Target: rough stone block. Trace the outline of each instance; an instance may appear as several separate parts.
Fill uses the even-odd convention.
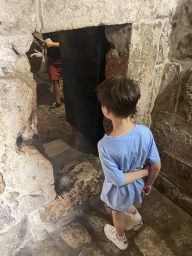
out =
[[[191,198],[186,195],[183,195],[183,194],[177,198],[176,203],[187,212],[192,215],[192,198]]]
[[[191,190],[192,186],[192,166],[191,164],[184,161],[178,157],[168,152],[165,152],[161,154],[162,168],[162,170],[165,174],[167,178],[176,184],[180,185],[182,188],[190,193],[192,192]]]
[[[136,3],[137,9],[138,7],[137,12],[136,19],[138,20],[143,19],[153,21],[151,20],[158,19],[163,19],[170,16],[172,11],[174,14],[178,6],[178,0],[173,0],[169,1],[169,6],[168,8],[167,3],[165,0],[161,1],[156,0],[152,1],[138,0],[140,1],[135,1]]]
[[[180,247],[174,248],[174,246],[169,247],[172,239],[172,234],[177,233],[178,238],[181,233],[181,226],[189,227],[186,229],[186,233],[183,231],[182,237],[183,241],[185,236],[187,241],[188,237],[188,232],[191,233],[192,216],[178,206],[160,193],[153,187],[151,193],[147,197],[143,197],[142,209],[141,207],[140,211],[143,218],[144,223],[150,227],[155,228],[156,233],[160,234],[160,238],[164,240],[167,244],[170,249],[174,251],[172,252],[177,255],[191,255],[191,245],[189,246],[187,245],[191,244],[191,237],[188,242]],[[148,234],[148,238],[152,241],[150,234]],[[144,239],[143,242],[144,244]],[[155,240],[154,243],[155,245]]]
[[[181,223],[175,227],[174,226],[172,232],[171,237],[174,243],[178,249],[184,247],[188,248],[188,252],[192,250],[192,227],[191,223],[186,221]],[[191,254],[186,254],[189,255]],[[185,253],[184,254],[185,256]]]
[[[2,174],[0,172],[0,194],[2,194],[4,192],[5,188],[5,182],[4,182]]]
[[[38,195],[37,194],[43,195],[48,199],[55,197],[54,184],[53,171],[51,163],[40,154],[35,148],[29,147],[27,152],[23,153],[17,153],[11,150],[6,152],[5,165],[4,172],[10,175],[7,186],[11,187],[17,190],[21,190],[26,194]]]
[[[99,217],[94,215],[90,215],[87,220],[89,224],[94,230],[98,236],[100,240],[100,241],[104,242],[106,241],[106,237],[103,231],[104,225],[107,224],[107,221],[102,218]]]
[[[175,25],[173,29],[171,40],[171,47],[170,56],[177,59],[182,60],[187,58],[191,56],[191,45],[190,41],[191,35],[191,27],[192,21],[191,15],[192,11],[191,6],[191,2],[186,0],[187,1],[182,1],[181,6],[176,16],[174,21]]]
[[[105,75],[107,77],[114,75],[126,75],[128,71],[129,51],[130,42],[131,36],[131,24],[124,24],[122,25],[106,26],[105,33],[107,39],[111,45],[112,47],[109,51],[106,56],[106,60]]]
[[[17,59],[18,56],[17,55],[13,50],[3,45],[0,45],[0,77],[2,77],[8,75],[13,74],[14,70],[13,64]]]
[[[15,255],[18,256],[31,256],[30,250],[27,248],[23,248]]]
[[[54,256],[52,255],[59,256],[66,256],[68,255],[64,250],[59,247],[53,239],[49,238],[49,239],[44,240],[38,243],[30,249],[31,256]]]
[[[0,161],[1,161],[4,154],[5,149],[4,142],[3,144],[2,139],[0,135]]]
[[[137,245],[142,253],[145,255],[150,256],[174,256],[174,255],[170,248],[169,248],[164,240],[162,240],[155,230],[150,227],[146,227],[146,228],[139,233],[139,234],[134,240]]]
[[[69,149],[71,149],[71,147],[67,144],[61,140],[57,139],[57,140],[52,141],[48,143],[46,143],[43,145],[45,149],[45,153],[49,156],[47,157],[53,157],[60,154]]]
[[[98,189],[100,191],[99,179],[99,175],[96,170],[97,166],[95,168],[92,163],[88,162],[85,162],[81,163],[81,161],[74,160],[69,162],[62,168],[56,172],[55,173],[55,190],[58,196],[61,196],[64,191],[65,191],[69,192],[72,187],[74,187],[80,189],[84,188],[89,187],[90,192],[98,193]],[[63,153],[64,157],[66,157],[66,153],[70,152],[72,151],[70,150]],[[74,155],[77,155],[76,154],[76,150],[71,153],[75,153]],[[88,175],[87,171],[91,172]],[[81,160],[85,160],[82,157]]]
[[[159,174],[154,184],[155,188],[169,198],[170,200],[175,201],[177,200],[180,195],[180,190],[175,185],[165,178],[160,174]]]
[[[75,2],[68,0],[64,2],[59,0],[54,1],[49,1],[43,0],[42,3],[44,12],[42,16],[43,26],[43,32],[51,31],[55,31],[80,28],[101,25],[121,24],[134,21],[137,7],[136,8],[135,3],[129,0],[130,1],[112,2],[114,1],[109,2],[108,0],[102,1],[92,0],[94,1],[87,1],[83,0]],[[89,15],[86,14],[89,13]]]
[[[15,1],[7,0],[9,1],[3,0],[1,2],[0,28],[0,35],[7,35],[19,33],[24,33],[28,32],[35,31],[36,25],[36,2],[32,0],[21,0]]]
[[[9,203],[11,203],[15,202],[16,198],[20,195],[19,194],[18,192],[9,192],[9,193],[6,197]]]
[[[86,187],[88,186],[90,190],[90,192],[94,192],[96,190],[94,185],[98,186],[97,185],[98,178],[97,171],[93,166],[91,163],[87,162],[83,162],[75,166],[73,170],[71,170],[71,172],[76,178],[76,180],[73,187],[81,189]],[[93,183],[97,182],[96,183],[96,184]]]
[[[24,54],[29,51],[29,50],[34,38],[33,37],[30,33],[29,35],[26,35],[21,37],[21,36],[14,40],[12,44],[13,48],[17,53],[17,54],[21,55]]]
[[[191,47],[192,34],[190,33],[186,35],[178,42],[178,48],[177,46],[178,54],[178,59],[182,60],[187,58],[191,58],[192,56],[192,45]]]
[[[51,31],[55,31],[80,28],[84,27],[95,26],[103,24],[108,25],[115,24],[131,23],[136,21],[145,20],[152,21],[161,18],[169,17],[171,12],[174,13],[178,5],[178,0],[170,0],[168,6],[166,0],[158,1],[159,0],[150,1],[138,0],[134,1],[128,0],[129,1],[123,0],[119,2],[109,1],[108,0],[100,1],[95,0],[91,1],[83,0],[76,2],[68,0],[64,2],[59,0],[53,2],[49,1],[43,0],[42,5],[43,10],[42,14],[43,28],[43,32]]]
[[[41,241],[46,239],[50,237],[48,232],[53,231],[53,226],[48,223],[43,223],[41,220],[40,215],[40,211],[35,210],[35,211],[30,212],[28,215],[28,231],[26,239],[30,241],[29,238],[33,240],[32,241]],[[29,246],[30,249],[32,246],[33,242],[31,244],[29,243],[26,244]]]
[[[2,137],[4,134],[3,140],[6,145],[11,147],[15,145],[19,134],[23,134],[22,133],[27,123],[30,118],[31,112],[34,107],[34,96],[35,90],[31,88],[24,82],[17,78],[3,79],[3,77],[0,81],[1,86],[0,87],[0,94],[1,104],[0,108],[1,116],[0,128],[2,132]],[[6,132],[9,131],[9,133]]]
[[[8,48],[2,45],[1,46],[0,51],[0,55],[1,61],[6,61],[13,62],[17,59],[17,55],[13,50],[13,49]]]
[[[0,176],[0,184],[3,180],[2,174],[1,173]]]
[[[11,217],[11,210],[9,206],[7,205],[6,204],[2,199],[0,202],[0,230],[3,230],[6,225],[11,225],[14,220],[15,219]]]
[[[89,199],[89,203],[91,206],[92,207],[96,209],[100,208],[98,209],[101,209],[99,210],[104,209],[104,207],[103,203],[100,198],[100,195],[92,195]]]
[[[158,54],[156,62],[157,65],[162,64],[168,62],[168,58],[170,49],[170,44],[169,40],[171,31],[171,26],[169,21],[166,21],[163,27],[161,37],[160,35],[159,47]]]
[[[80,224],[77,222],[78,223],[73,223],[68,225],[62,229],[61,235],[64,241],[73,248],[77,248],[80,246],[91,242],[91,237],[87,230]]]
[[[46,204],[46,198],[44,196],[40,195],[32,195],[34,196],[29,195],[28,196],[24,196],[18,199],[19,205],[18,210],[23,214],[29,214],[31,212],[39,209]]]
[[[154,183],[154,185],[156,189],[167,197],[176,204],[183,209],[188,213],[192,215],[192,198],[180,192],[179,188],[172,183],[160,174],[159,174],[157,178]],[[185,190],[185,187],[184,188]]]
[[[154,137],[158,147],[161,149],[165,149],[167,148],[178,154],[180,158],[187,159],[191,159],[192,151],[192,138],[191,127],[187,123],[183,122],[175,117],[165,113],[159,113],[156,116],[154,124],[153,131]]]
[[[6,232],[0,234],[0,239],[1,255],[6,256],[14,255],[13,254],[13,253],[22,243],[24,239],[26,232],[26,219],[22,219],[18,224],[14,226]]]
[[[26,55],[25,54],[23,55],[19,55],[17,59],[14,63],[13,65],[15,73],[21,73],[24,77],[24,81],[26,80],[26,76],[30,78],[31,79],[30,84],[31,82],[31,87],[35,87],[33,86],[36,85],[35,81],[33,81],[33,74],[30,72],[31,68],[29,61]]]
[[[89,255],[96,256],[104,256],[104,254],[100,251],[97,249],[93,249],[91,245],[91,248],[85,247],[87,248],[82,248],[82,249],[78,256],[85,256]]]
[[[176,112],[176,105],[178,100],[177,95],[179,87],[180,81],[180,66],[175,64],[168,63],[165,66],[161,80],[161,84],[159,90],[155,105],[155,109],[172,113],[172,112]]]
[[[154,108],[155,103],[154,99],[156,99],[159,91],[159,88],[161,84],[161,79],[163,74],[164,66],[162,65],[156,65],[154,70],[153,79],[151,87],[151,92],[149,101],[148,106],[148,114],[152,115],[151,114]]]
[[[150,106],[155,100],[155,98],[151,99],[150,97],[152,89],[152,86],[151,86],[153,79],[155,64],[157,56],[157,47],[161,33],[162,22],[158,21],[159,22],[154,22],[150,24],[133,24],[132,29],[131,43],[129,57],[129,64],[128,73],[129,77],[137,81],[140,86],[141,93],[141,97],[138,103],[138,113],[136,116],[136,122],[149,126],[150,122],[149,111]]]
[[[182,84],[179,101],[178,106],[177,114],[181,116],[183,118],[188,121],[192,121],[192,74],[191,70],[188,70],[183,74],[181,84]]]
[[[98,193],[101,191],[101,182],[96,170],[90,162],[84,162],[76,165],[67,165],[63,170],[63,174],[60,173],[61,185],[58,180],[58,185],[60,185],[60,188],[56,188],[57,194],[57,200],[51,203],[45,207],[45,217],[48,221],[61,218],[69,214],[70,208],[78,204],[81,204],[86,201],[90,195]],[[70,185],[70,176],[72,181]],[[72,179],[73,176],[76,179]],[[63,175],[63,180],[61,179]],[[58,197],[61,196],[61,198]]]

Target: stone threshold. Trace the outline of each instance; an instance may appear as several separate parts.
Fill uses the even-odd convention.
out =
[[[189,214],[192,215],[192,195],[191,195],[182,189],[181,187],[174,184],[166,178],[166,174],[162,172],[161,173],[157,178],[154,184],[154,186],[157,190],[157,191],[161,193],[177,205],[184,210]]]

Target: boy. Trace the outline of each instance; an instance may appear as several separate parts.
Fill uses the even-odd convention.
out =
[[[161,168],[160,159],[151,131],[145,126],[132,123],[130,119],[134,114],[136,110],[136,105],[140,96],[140,91],[138,86],[133,81],[121,76],[112,76],[103,81],[97,88],[97,95],[101,105],[102,111],[105,117],[111,120],[113,124],[113,130],[110,134],[106,134],[98,143],[98,147],[99,155],[104,173],[105,178],[101,194],[101,198],[112,210],[112,214],[114,227],[108,224],[105,225],[104,230],[106,236],[110,240],[121,250],[126,250],[128,243],[124,233],[124,212],[129,212],[127,214],[140,216],[133,204],[135,203],[142,204],[141,193],[144,195],[148,195],[151,191],[151,187]],[[145,160],[150,161],[144,166]],[[144,183],[144,177],[146,178]]]

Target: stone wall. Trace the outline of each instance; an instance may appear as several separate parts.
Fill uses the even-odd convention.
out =
[[[169,42],[170,47],[169,60],[164,67],[161,82],[153,113],[153,132],[162,157],[162,171],[163,177],[168,179],[173,184],[168,186],[168,190],[172,189],[172,193],[168,192],[168,197],[177,203],[187,211],[192,214],[192,163],[191,159],[192,151],[192,46],[191,42],[192,28],[192,1],[184,1],[176,14],[173,18],[171,36]],[[162,179],[157,185],[162,191]],[[166,189],[163,190],[166,194]],[[174,192],[176,188],[177,193]]]
[[[43,233],[49,227],[41,224],[39,215],[40,209],[52,202],[55,196],[53,185],[54,181],[52,167],[49,161],[45,159],[33,145],[33,138],[37,134],[36,123],[36,85],[33,79],[26,53],[29,49],[33,39],[32,33],[36,31],[41,32],[49,32],[86,27],[90,26],[131,24],[131,39],[129,43],[129,58],[123,60],[128,68],[129,76],[137,80],[141,88],[142,97],[139,102],[138,113],[135,120],[140,123],[150,126],[151,120],[151,115],[158,92],[169,85],[167,81],[173,81],[167,74],[173,73],[176,81],[178,76],[182,79],[183,70],[188,70],[190,65],[191,50],[189,41],[191,37],[190,26],[191,10],[188,2],[180,8],[181,0],[134,0],[111,1],[85,0],[78,1],[46,0],[23,0],[13,1],[2,0],[0,18],[0,101],[0,191],[1,195],[0,214],[0,243],[3,248],[4,255],[13,255],[13,251],[24,243],[28,236],[28,232],[38,233],[37,239],[43,239]],[[178,92],[177,96],[172,98],[168,107],[179,115],[178,110],[188,117],[182,121],[188,123],[191,118],[191,88],[184,83],[178,85],[169,87]],[[158,133],[165,124],[156,119],[154,132],[160,148],[161,144]],[[183,129],[177,131],[183,135],[189,145],[192,135]],[[171,43],[169,39],[172,32],[175,38]],[[168,116],[174,113],[164,109],[163,110]],[[172,129],[173,124],[168,124],[168,128]],[[183,36],[180,35],[179,31],[183,29]],[[190,147],[186,147],[186,152],[190,151]],[[181,98],[179,92],[183,92]],[[186,99],[188,103],[185,109]],[[166,97],[171,96],[168,92]],[[167,132],[172,139],[171,133]],[[172,132],[174,137],[177,133]],[[177,25],[174,31],[175,23]],[[179,15],[175,16],[178,11]],[[169,52],[171,48],[170,58]],[[188,80],[188,72],[186,75]]]

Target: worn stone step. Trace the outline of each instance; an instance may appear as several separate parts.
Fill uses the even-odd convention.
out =
[[[183,209],[188,213],[192,215],[192,196],[184,193],[182,188],[175,185],[166,178],[162,175],[164,174],[159,174],[154,184],[155,188],[160,192],[163,194],[172,201]]]
[[[192,151],[192,129],[191,124],[190,124],[186,121],[182,119],[178,116],[169,114],[170,113],[163,112],[159,112],[155,117],[155,119],[152,130],[157,145],[161,152],[166,148],[169,148],[174,151],[178,153],[180,157],[191,159]]]
[[[51,221],[49,220],[55,219],[57,220],[69,214],[72,207],[78,204],[83,204],[92,194],[96,194],[100,193],[102,184],[99,173],[95,168],[94,163],[90,163],[95,159],[87,159],[86,161],[82,162],[73,161],[66,164],[62,169],[58,171],[57,175],[55,178],[55,188],[57,195],[57,199],[45,207],[45,212],[44,212],[46,220]]]
[[[164,176],[178,187],[179,187],[184,191],[192,195],[192,163],[190,159],[184,158],[177,153],[172,150],[166,148],[161,154],[162,169],[162,173]]]

